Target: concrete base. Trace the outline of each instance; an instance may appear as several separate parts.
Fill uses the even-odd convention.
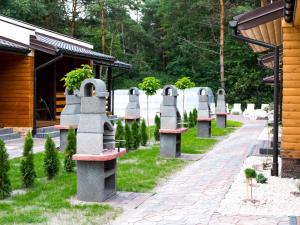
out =
[[[282,161],[282,167],[281,176],[285,178],[299,178],[300,176],[300,159],[289,159],[283,158]]]
[[[67,142],[68,130],[66,129],[61,129],[60,132],[60,151],[64,151],[66,147]]]
[[[226,128],[227,126],[227,116],[225,115],[216,115],[216,124],[218,128]]]
[[[77,196],[78,200],[90,202],[102,202],[115,194],[116,194],[116,176],[115,172],[116,168],[116,159],[108,161],[103,162],[91,161],[77,161]]]
[[[197,123],[198,137],[202,137],[207,138],[211,137],[211,121],[198,121]]]
[[[171,134],[165,133],[161,133],[160,136],[160,155],[164,157],[170,157],[174,158],[175,157],[179,157],[181,154],[181,134],[175,134],[169,133]]]

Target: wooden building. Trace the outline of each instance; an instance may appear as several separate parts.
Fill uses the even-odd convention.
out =
[[[127,69],[132,66],[118,61],[114,57],[94,51],[92,45],[86,42],[61,34],[13,19],[4,16],[0,16],[0,119],[0,127],[12,127],[17,130],[36,130],[36,128],[50,126],[59,123],[59,117],[64,105],[64,87],[61,78],[68,72],[79,67],[83,64],[88,64],[92,65],[99,70],[99,65],[107,66],[109,68],[110,84],[112,81],[112,67],[119,67]]]

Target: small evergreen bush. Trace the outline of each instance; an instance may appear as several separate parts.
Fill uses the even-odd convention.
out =
[[[147,129],[146,124],[144,119],[143,118],[141,125],[141,131],[140,129],[141,135],[141,144],[142,146],[146,146],[148,139]]]
[[[24,146],[23,151],[23,156],[20,167],[21,173],[22,182],[23,186],[27,188],[32,186],[36,177],[36,173],[35,171],[34,164],[33,145],[34,143],[31,132],[28,132],[25,138]]]
[[[267,183],[267,179],[268,180],[262,173],[259,173],[256,177],[256,181],[257,183],[261,183],[262,184]]]
[[[154,121],[155,123],[154,137],[156,141],[159,141],[160,139],[160,132],[159,134],[160,126],[160,118],[156,113]]]
[[[71,129],[69,129],[67,138],[67,142],[65,150],[64,167],[65,171],[68,172],[74,172],[75,162],[76,161],[72,160],[73,153],[74,155],[76,153],[77,143],[75,131],[72,127]]]
[[[193,111],[194,127],[195,126],[197,125],[197,121],[198,113],[196,108],[194,108]]]
[[[193,114],[191,111],[189,114],[189,118],[188,116],[189,120],[189,128],[195,127],[194,126],[194,121]]]
[[[256,178],[256,171],[254,169],[250,168],[246,168],[244,171],[245,175],[247,179]]]
[[[125,123],[125,146],[127,150],[133,149],[132,148],[132,135],[130,127],[128,124],[129,123]]]
[[[188,126],[189,128],[189,121],[187,112],[185,111],[183,115],[183,126],[187,128]]]
[[[48,179],[49,180],[53,178],[57,175],[59,171],[60,163],[58,157],[58,155],[55,144],[50,136],[48,134],[45,145],[45,150],[44,167],[45,173]]]
[[[121,120],[118,120],[117,123],[116,131],[115,135],[115,139],[117,142],[116,147],[122,148],[123,146],[124,148],[124,141],[123,143],[124,137],[124,132],[125,134],[124,127]]]
[[[140,144],[140,137],[139,126],[137,122],[135,121],[134,120],[131,126],[132,140],[132,148],[134,149],[138,149],[138,148]]]
[[[0,142],[0,200],[10,196],[11,190],[11,184],[8,176],[8,172],[10,168],[9,162],[8,159],[8,154],[4,143],[1,139]]]

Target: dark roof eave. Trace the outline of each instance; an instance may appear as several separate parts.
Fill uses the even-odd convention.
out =
[[[125,63],[120,61],[114,61],[114,63],[110,64],[108,64],[102,61],[95,61],[93,62],[97,65],[102,65],[110,67],[118,68],[127,70],[131,70],[132,69],[132,65],[130,64]]]
[[[29,49],[22,48],[12,47],[4,46],[0,45],[0,51],[4,51],[4,52],[8,51],[6,52],[11,52],[23,54],[27,54],[31,52],[31,50]]]
[[[110,64],[111,64],[116,60],[113,58],[97,57],[93,55],[81,53],[73,52],[74,51],[69,51],[65,49],[59,49],[58,53],[63,53],[65,55],[69,56],[80,57],[85,58],[91,60],[97,60]]]

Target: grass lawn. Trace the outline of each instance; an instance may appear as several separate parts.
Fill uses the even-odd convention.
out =
[[[44,153],[39,153],[35,155],[35,166],[37,174],[37,178],[34,187],[27,190],[26,194],[19,194],[0,202],[0,224],[15,224],[42,223],[57,224],[61,221],[67,221],[74,224],[91,224],[110,219],[116,215],[117,211],[106,205],[73,205],[69,202],[70,198],[76,195],[76,173],[65,173],[62,168],[59,174],[55,179],[48,181],[44,175],[43,166]],[[145,149],[141,150],[132,151],[118,159],[118,174],[117,183],[119,191],[125,191],[144,192],[152,190],[161,180],[169,175],[174,171],[178,170],[188,163],[180,159],[168,159],[159,157],[159,145],[157,144]],[[196,128],[191,128],[182,137],[182,153],[202,154],[208,151],[218,140],[214,138],[206,139],[197,138],[196,133]],[[20,158],[10,160],[10,168],[9,176],[14,190],[21,189],[20,172]],[[228,121],[229,128],[223,129],[216,128],[214,121],[212,132],[214,136],[226,135],[233,131],[235,127],[241,126],[241,123]],[[59,153],[60,160],[62,166],[63,154]]]

